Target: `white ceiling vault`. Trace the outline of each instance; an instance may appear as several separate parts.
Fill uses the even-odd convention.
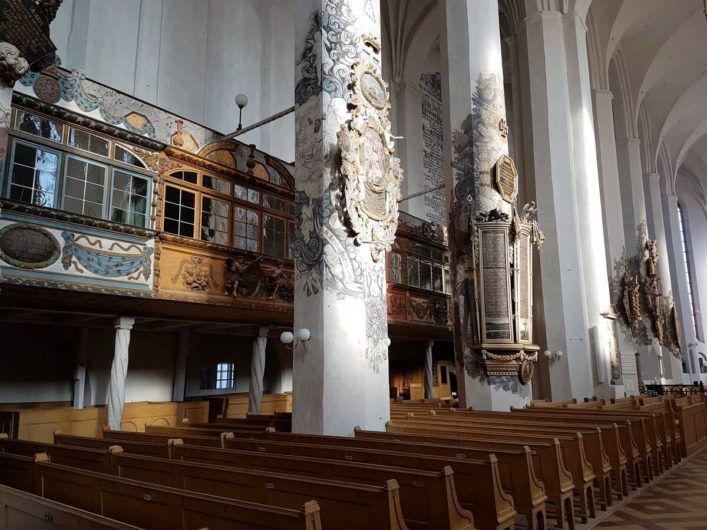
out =
[[[676,180],[681,172],[688,172],[698,179],[703,190],[707,188],[707,139],[707,27],[702,0],[592,0],[587,19],[591,74],[593,88],[611,90],[621,101],[616,119],[617,137],[635,137],[641,140],[645,172],[659,172],[669,191],[675,190]]]

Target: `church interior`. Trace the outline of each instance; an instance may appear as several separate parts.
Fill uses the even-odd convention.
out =
[[[707,144],[707,0],[0,0],[0,530],[390,530],[707,529]]]

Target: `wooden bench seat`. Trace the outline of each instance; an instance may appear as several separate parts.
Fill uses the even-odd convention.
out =
[[[115,431],[104,429],[102,438],[114,441],[119,444],[124,441],[129,441],[166,444],[173,439],[182,439],[185,443],[207,447],[223,448],[223,438],[234,435],[230,432],[219,432],[219,436],[214,435],[208,436],[185,436],[173,435],[164,433],[162,434],[135,432]]]
[[[169,458],[169,446],[165,443],[142,442],[122,440],[118,441],[109,439],[78,436],[54,433],[54,444],[77,447],[107,450],[111,445],[119,445],[125,452],[160,458]]]
[[[666,450],[672,440],[666,434],[665,429],[661,427],[663,419],[660,415],[648,412],[609,410],[605,409],[586,411],[579,411],[571,409],[546,409],[546,416],[553,416],[564,420],[579,421],[591,424],[600,421],[623,423],[630,422],[633,440],[636,442],[638,450],[642,456],[644,473],[649,481],[655,475],[662,473],[665,469],[671,465],[672,451]],[[529,411],[537,416],[537,412],[531,409],[512,409],[518,412]]]
[[[457,530],[471,530],[474,526],[474,519],[471,513],[459,505],[454,482],[454,472],[449,465],[436,472],[423,470],[335,461],[318,458],[308,458],[283,455],[184,445],[174,445],[171,458],[193,462],[200,462],[246,469],[255,469],[306,476],[312,476],[341,481],[380,485],[391,479],[396,479],[400,487],[401,506],[408,527],[412,529]],[[510,516],[511,522],[506,528],[513,529],[514,510]]]
[[[574,506],[572,501],[574,486],[572,474],[566,468],[561,446],[559,440],[540,435],[529,433],[518,433],[514,434],[502,433],[497,435],[483,432],[471,433],[458,429],[419,425],[412,423],[403,425],[389,422],[387,426],[388,433],[395,433],[397,438],[402,434],[410,434],[419,436],[414,441],[419,441],[446,445],[474,447],[474,443],[516,442],[522,445],[527,445],[534,451],[533,455],[541,474],[541,478],[550,501],[554,505],[556,516],[556,523],[560,528],[566,520],[570,527],[574,528]],[[386,436],[386,433],[359,430],[355,432],[357,437]]]
[[[557,440],[560,444],[561,455],[560,466],[550,471],[551,477],[543,476],[549,498],[553,503],[558,516],[558,525],[562,524],[559,520],[564,519],[565,511],[571,528],[574,524],[574,506],[570,498],[568,503],[561,487],[557,486],[559,476],[566,472],[577,495],[580,516],[583,522],[595,514],[594,492],[593,487],[595,475],[586,457],[583,436],[575,430],[560,428],[551,429],[547,427],[540,429],[535,425],[522,425],[504,426],[494,422],[478,425],[470,421],[458,421],[454,418],[446,418],[442,416],[415,416],[408,419],[398,419],[391,421],[388,425],[414,425],[423,426],[432,432],[438,429],[444,429],[445,435],[451,431],[456,431],[460,435],[509,440],[515,439],[527,443],[534,449],[533,441],[553,442]],[[552,449],[548,452],[552,455]]]
[[[319,506],[315,501],[308,501],[300,510],[294,510],[229,499],[131,480],[57,464],[48,461],[46,455],[35,459],[0,453],[0,468],[4,467],[9,459],[24,459],[25,472],[34,477],[33,488],[27,491],[55,501],[129,524],[136,524],[147,530],[192,530],[196,529],[227,530],[322,530]],[[24,489],[19,481],[8,486]],[[0,474],[0,479],[7,478]]]
[[[476,514],[475,518],[476,526],[483,530],[493,530],[507,528],[508,519],[515,514],[514,503],[511,496],[505,493],[502,487],[496,457],[487,454],[478,459],[469,458],[455,461],[453,465],[455,486],[460,505]],[[294,456],[320,458],[343,461],[436,471],[451,463],[448,458],[432,455],[396,451],[391,448],[385,449],[379,447],[375,449],[349,447],[343,448],[326,444],[317,445],[267,440],[254,440],[234,438],[226,441],[226,448],[267,453],[287,454]]]
[[[142,530],[138,527],[104,517],[16,489],[5,486],[0,486],[0,529],[5,530],[129,530]]]
[[[110,464],[107,454],[123,450],[117,445],[112,445],[106,448],[81,448],[77,451],[73,447],[19,440],[10,440],[0,439],[0,451],[11,454],[32,457],[37,454],[46,453],[52,461],[56,463],[102,473],[110,473]]]
[[[444,457],[446,463],[452,466],[455,472],[455,481],[461,505],[464,505],[464,494],[458,480],[459,474],[458,462],[467,459],[483,459],[493,453],[498,459],[502,488],[511,493],[517,511],[526,517],[526,525],[533,530],[546,528],[546,517],[545,502],[547,498],[544,487],[536,472],[532,452],[529,447],[510,444],[493,443],[484,448],[468,448],[460,449],[459,447],[399,441],[393,441],[392,436],[383,440],[319,435],[309,435],[275,432],[268,432],[265,436],[268,441],[275,441],[287,444],[310,444],[315,447],[323,445],[341,448],[363,448],[376,451],[392,451],[404,453]],[[353,456],[344,451],[339,456],[345,460]],[[480,527],[479,516],[475,516],[476,523]],[[471,509],[476,514],[478,510]],[[229,440],[228,446],[232,445]]]
[[[162,435],[167,435],[173,437],[189,437],[193,436],[204,437],[219,437],[224,432],[229,432],[241,434],[246,434],[250,432],[260,432],[265,430],[266,426],[237,426],[237,429],[230,425],[227,430],[219,426],[205,427],[177,427],[163,426],[145,425],[145,434]]]
[[[313,498],[320,504],[322,524],[325,528],[345,530],[407,530],[400,507],[399,486],[395,480],[389,480],[383,485],[374,485],[351,483],[256,470],[250,470],[127,454],[123,453],[111,456],[112,474],[126,478],[208,494],[287,508],[296,508]]]
[[[612,464],[605,447],[612,442],[612,433],[616,428],[612,425],[583,424],[579,422],[561,422],[550,419],[546,420],[539,416],[520,415],[508,412],[491,412],[464,410],[452,412],[436,412],[437,416],[466,420],[471,420],[491,426],[496,430],[500,426],[505,430],[512,425],[527,426],[540,425],[540,431],[550,434],[564,431],[581,433],[584,452],[594,474],[596,486],[599,491],[599,501],[603,508],[612,504],[612,491],[611,480]],[[586,473],[586,469],[575,455],[565,453],[565,460],[573,476],[580,473]],[[621,477],[625,475],[625,464],[615,458],[618,479],[616,488],[617,494],[622,494]],[[618,437],[613,436],[616,441],[612,443],[618,443]],[[584,474],[586,480],[588,475]]]

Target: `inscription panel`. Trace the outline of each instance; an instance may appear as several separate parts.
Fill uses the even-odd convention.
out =
[[[479,229],[480,240],[482,287],[482,293],[483,341],[491,342],[512,340],[510,301],[510,285],[507,254],[508,242],[508,233],[506,229],[488,228]]]

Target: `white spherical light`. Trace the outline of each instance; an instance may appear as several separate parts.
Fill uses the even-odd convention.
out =
[[[310,330],[306,328],[303,328],[297,331],[297,337],[299,341],[305,342],[309,340],[310,340],[311,336]]]
[[[284,344],[290,344],[294,341],[294,337],[293,333],[288,331],[285,331],[281,333],[280,337],[280,341]]]
[[[248,103],[248,99],[246,95],[242,94],[238,94],[235,98],[236,105],[240,108],[241,108],[245,107]]]

